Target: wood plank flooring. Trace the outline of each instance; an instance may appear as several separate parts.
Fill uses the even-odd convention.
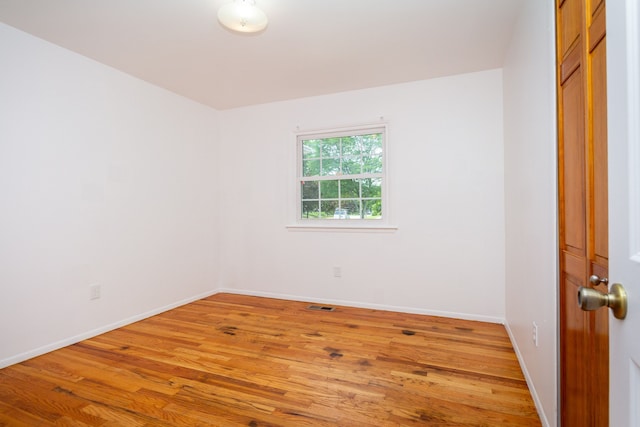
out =
[[[85,341],[0,370],[0,426],[316,426],[540,426],[539,418],[503,325],[337,306],[334,312],[308,310],[308,303],[226,294],[218,294]]]

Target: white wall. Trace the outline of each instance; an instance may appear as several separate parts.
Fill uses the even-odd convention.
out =
[[[507,326],[519,355],[545,425],[557,426],[557,237],[556,146],[556,134],[554,26],[554,3],[528,0],[521,11],[504,67],[506,248],[506,314]],[[533,321],[538,325],[539,345],[535,346],[532,339]]]
[[[494,321],[504,320],[504,217],[502,75],[500,69],[483,72],[231,110],[221,112],[221,164],[219,181],[224,183],[221,195],[225,205],[220,217],[221,239],[221,286],[237,292],[365,306],[373,306]],[[389,125],[388,145],[391,222],[399,228],[394,232],[341,232],[293,231],[286,228],[295,209],[295,130],[325,129],[378,121],[381,115]],[[342,278],[333,278],[333,266],[342,267]]]
[[[217,112],[18,31],[0,23],[0,250],[0,367],[156,311],[214,292],[218,273],[216,214],[219,203],[215,188]],[[101,284],[102,299],[89,301],[89,287],[93,283]]]

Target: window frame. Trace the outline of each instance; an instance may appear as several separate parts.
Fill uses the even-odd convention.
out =
[[[389,226],[388,169],[388,129],[386,124],[377,123],[368,125],[346,127],[342,128],[301,132],[296,132],[295,199],[296,207],[295,211],[296,219],[295,224],[287,227],[292,228],[345,229],[395,229],[396,227]],[[338,219],[334,218],[303,218],[302,207],[302,181],[339,181],[343,179],[366,179],[375,178],[381,180],[381,218]],[[348,175],[318,175],[310,177],[303,174],[303,141],[315,139],[323,139],[363,135],[381,134],[382,144],[382,173],[364,173]],[[358,200],[365,200],[360,192]],[[339,157],[342,161],[342,152]]]

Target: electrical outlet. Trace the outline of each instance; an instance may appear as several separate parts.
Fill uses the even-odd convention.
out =
[[[97,284],[93,284],[89,285],[90,296],[90,300],[95,300],[100,298],[101,296],[101,290],[100,285],[96,283]]]
[[[535,347],[538,347],[538,326],[536,322],[534,320],[532,330],[532,339],[534,343]]]
[[[342,274],[341,271],[341,267],[339,266],[334,266],[333,269],[333,276],[336,278],[340,278]]]

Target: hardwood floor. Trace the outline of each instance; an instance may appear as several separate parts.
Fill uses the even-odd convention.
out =
[[[455,426],[540,426],[540,421],[503,325],[337,306],[334,312],[309,310],[307,303],[225,294],[218,294],[62,349],[0,370],[0,425],[13,426],[395,426],[412,425]]]

